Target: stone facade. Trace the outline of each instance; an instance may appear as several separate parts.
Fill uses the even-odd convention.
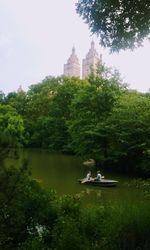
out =
[[[67,61],[66,65],[65,63],[64,66],[64,75],[67,76],[73,76],[81,78],[80,77],[80,66],[78,58],[75,53],[75,49],[73,46],[72,51],[72,53]]]
[[[95,48],[95,45],[93,41],[91,43],[91,49],[90,47],[88,54],[87,52],[86,58],[82,60],[82,79],[84,79],[88,77],[88,76],[91,72],[96,73],[97,66],[101,63],[101,61],[97,52]]]

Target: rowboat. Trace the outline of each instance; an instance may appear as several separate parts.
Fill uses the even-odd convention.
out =
[[[105,179],[101,179],[101,181],[98,181],[94,180],[94,178],[89,181],[88,181],[84,178],[85,179],[80,179],[79,182],[80,184],[93,185],[104,187],[115,187],[118,183],[118,181],[114,180]]]

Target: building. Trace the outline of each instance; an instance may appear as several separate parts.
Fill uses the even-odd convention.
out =
[[[24,92],[21,85],[20,85],[17,91],[18,95],[20,93],[24,93]]]
[[[72,53],[67,61],[66,65],[65,63],[64,66],[64,75],[67,76],[73,76],[81,78],[80,77],[80,66],[78,58],[76,54],[75,53],[75,49],[73,46],[72,51]]]
[[[86,58],[82,60],[82,79],[84,79],[88,77],[88,76],[91,72],[96,73],[97,68],[98,64],[102,63],[101,62],[101,59],[98,54],[95,48],[95,45],[93,40],[91,43],[91,49],[90,47],[88,54],[87,52]]]
[[[100,58],[95,48],[95,45],[93,40],[91,43],[91,47],[88,52],[85,58],[85,59],[82,60],[82,79],[83,79],[87,78],[89,74],[93,72],[95,74],[96,74],[97,66],[102,63],[102,58],[100,54]],[[65,63],[64,66],[64,75],[72,77],[73,76],[81,78],[80,77],[80,66],[78,58],[75,53],[75,49],[73,46],[72,51],[72,53],[67,61],[66,65]]]

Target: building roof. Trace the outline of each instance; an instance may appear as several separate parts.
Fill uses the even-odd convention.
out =
[[[67,64],[74,63],[80,64],[79,63],[79,61],[77,55],[75,53],[75,47],[73,47],[72,50],[72,52],[68,60],[67,59]]]

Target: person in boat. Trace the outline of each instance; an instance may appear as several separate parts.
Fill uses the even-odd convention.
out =
[[[97,171],[97,175],[95,179],[93,180],[97,181],[101,181],[102,177],[101,173],[99,172],[101,171]]]
[[[87,174],[86,179],[86,181],[90,181],[91,179],[91,172],[90,170]]]

